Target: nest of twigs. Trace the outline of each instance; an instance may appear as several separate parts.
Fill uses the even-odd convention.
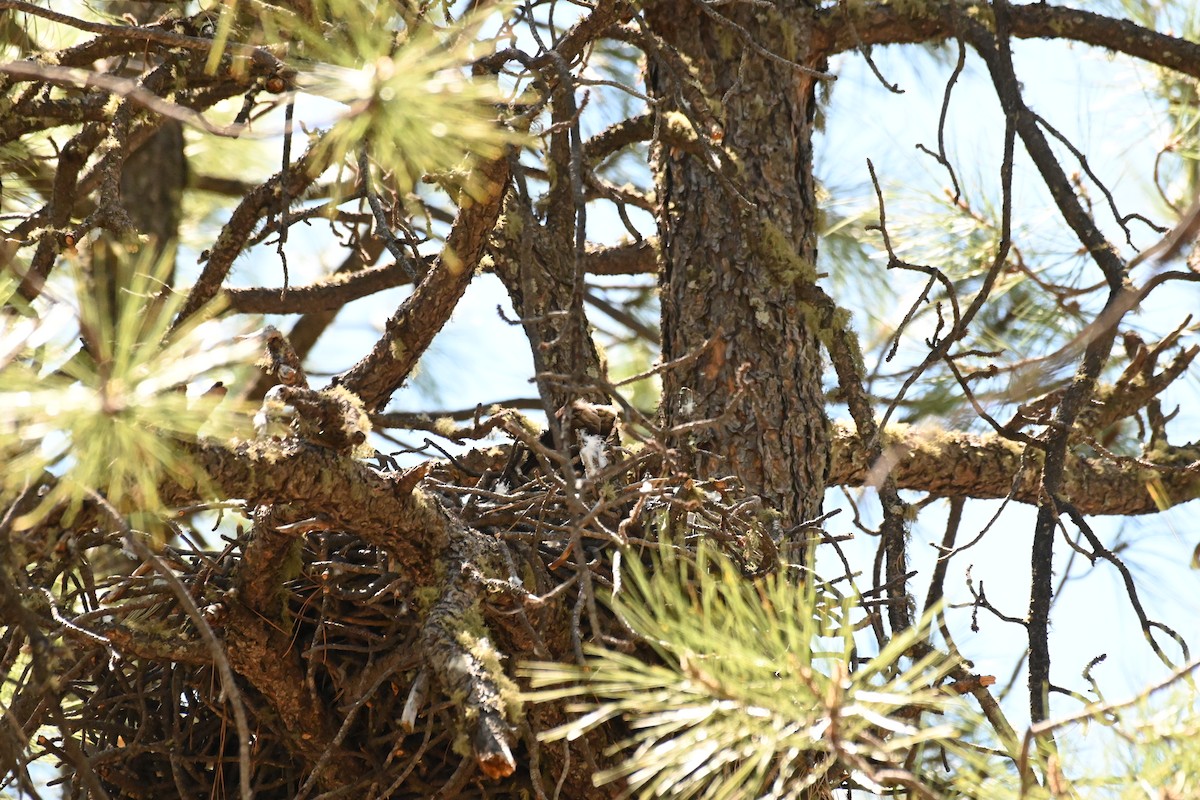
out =
[[[154,798],[239,796],[239,740],[229,697],[216,664],[188,663],[210,655],[195,622],[178,601],[173,586],[153,570],[135,568],[120,576],[109,571],[130,565],[113,563],[112,548],[59,559],[54,603],[63,613],[72,608],[67,636],[51,656],[58,686],[39,690],[62,704],[62,718],[45,720],[61,730],[38,737],[32,756],[57,755],[70,796],[100,786],[114,796]],[[320,532],[303,536],[300,573],[286,584],[285,604],[291,623],[291,646],[302,656],[308,688],[346,723],[342,742],[361,759],[361,784],[346,787],[349,797],[429,797],[450,780],[463,759],[452,750],[453,724],[437,703],[422,708],[418,728],[407,733],[397,724],[422,659],[415,645],[421,619],[410,586],[389,565],[389,557],[346,532]],[[292,757],[271,711],[243,684],[240,693],[252,739],[250,750],[253,792],[259,797],[318,796]],[[243,534],[218,552],[167,546],[162,556],[212,627],[220,630],[220,616],[242,556]],[[34,705],[39,689],[31,664],[18,679],[13,707]],[[114,642],[135,647],[146,642],[161,642],[162,652],[134,656]],[[108,563],[101,569],[92,560],[97,556]]]
[[[28,748],[10,732],[2,738],[12,770],[9,780],[27,789],[42,784],[65,784],[66,796],[214,798],[240,796],[244,774],[257,798],[534,796],[529,769],[502,780],[485,780],[469,756],[453,705],[425,669],[420,637],[429,588],[415,585],[391,556],[348,531],[320,530],[295,535],[278,619],[267,621],[285,634],[283,658],[300,657],[306,691],[324,707],[343,768],[354,779],[332,791],[316,779],[312,758],[297,759],[296,732],[287,730],[265,700],[239,676],[233,693],[227,684],[230,639],[223,635],[253,526],[227,522],[210,534],[220,549],[197,542],[179,525],[149,561],[130,551],[130,531],[66,533],[33,559],[32,583],[44,598],[42,642],[29,635],[28,624],[3,627],[3,668],[13,682],[5,694],[12,721],[42,731]],[[467,525],[503,540],[531,601],[525,604],[531,639],[519,643],[503,634],[497,650],[508,656],[573,660],[597,634],[610,646],[636,648],[625,629],[595,599],[611,583],[609,549],[617,544],[649,547],[663,535],[663,526],[680,526],[675,542],[700,537],[719,540],[751,572],[772,568],[778,557],[754,499],[737,498],[730,482],[699,485],[683,477],[662,477],[662,459],[624,455],[601,471],[580,468],[573,492],[560,474],[536,471],[513,482],[513,452],[507,448],[442,465],[423,481],[426,489]],[[537,727],[552,716],[521,724],[517,761],[540,767],[554,786],[555,756],[535,756]],[[239,729],[250,733],[247,748],[239,747]],[[573,542],[583,546],[583,560],[572,554]]]

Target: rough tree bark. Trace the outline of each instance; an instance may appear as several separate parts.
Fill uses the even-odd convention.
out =
[[[118,183],[119,198],[101,198],[101,202],[116,201],[126,213],[136,235],[144,236],[154,258],[174,258],[182,215],[182,200],[188,174],[183,126],[178,120],[155,120],[159,126],[123,156]],[[93,268],[101,291],[107,293],[106,301],[110,308],[116,308],[116,294],[121,288],[115,277],[120,274],[119,261],[129,257],[124,251],[133,244],[133,240],[117,241],[111,236],[104,236],[92,249]],[[169,8],[168,4],[117,2],[110,5],[109,12],[145,24],[161,16]],[[173,283],[173,269],[164,275],[166,282]],[[136,67],[147,69],[138,59]]]
[[[700,476],[735,475],[780,514],[783,531],[820,514],[829,452],[829,432],[824,411],[819,325],[800,299],[800,287],[815,282],[816,239],[812,149],[815,90],[824,56],[811,48],[811,11],[805,4],[709,6],[687,0],[670,0],[649,5],[646,20],[663,45],[649,50],[649,85],[668,110],[690,100],[690,116],[712,126],[694,134],[705,145],[703,158],[660,142],[656,149],[660,210],[662,334],[663,361],[684,360],[664,373],[662,412],[668,427],[704,421],[682,439],[693,460],[685,466]],[[700,94],[686,92],[694,79]]]

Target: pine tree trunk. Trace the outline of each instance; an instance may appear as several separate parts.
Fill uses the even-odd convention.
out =
[[[155,257],[174,258],[182,214],[182,199],[188,174],[183,127],[178,120],[164,119],[160,127],[128,154],[120,170],[119,201],[136,233],[149,237],[148,243]],[[107,235],[95,243],[93,266],[110,295],[107,301],[111,307],[116,308],[119,285],[116,261],[130,257],[126,250],[131,242],[116,243]],[[144,24],[157,19],[171,9],[171,4],[154,2],[113,2],[106,10]],[[130,67],[131,75],[148,68],[139,61]],[[168,281],[173,280],[174,270],[163,276]]]
[[[181,202],[187,178],[187,164],[184,152],[185,144],[182,123],[169,119],[138,150],[131,154],[125,163],[121,178],[121,201],[138,231],[151,237],[157,253],[175,247],[182,213]]]
[[[722,178],[707,159],[659,145],[657,155],[660,207],[663,361],[700,354],[664,374],[663,415],[670,426],[711,418],[715,423],[688,434],[692,461],[684,466],[705,477],[734,474],[782,515],[783,530],[820,514],[829,448],[821,380],[822,366],[817,327],[798,298],[801,284],[815,280],[816,237],[812,149],[815,77],[754,50],[735,27],[715,19],[690,0],[655,3],[646,13],[655,32],[687,58],[707,100],[713,128],[698,133],[732,156]],[[753,41],[781,58],[814,68],[804,8],[778,10],[746,3],[708,7],[743,29]],[[653,60],[648,71],[651,89],[669,110],[681,95],[679,70]],[[698,118],[693,102],[688,116]]]

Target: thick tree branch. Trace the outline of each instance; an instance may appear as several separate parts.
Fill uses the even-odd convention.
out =
[[[880,430],[864,388],[861,369],[862,357],[858,341],[852,332],[839,324],[836,304],[820,287],[812,286],[808,293],[824,317],[824,323],[831,331],[828,349],[838,379],[838,383],[855,424],[855,428],[866,449],[868,463],[875,464],[882,460],[884,446],[880,436]],[[877,474],[876,488],[879,496],[883,519],[880,528],[880,548],[885,560],[889,623],[894,635],[912,626],[913,601],[907,586],[907,551],[909,507],[899,495],[899,486],[894,476],[888,471]],[[884,214],[881,203],[881,228]]]
[[[973,434],[893,425],[882,435],[883,461],[873,463],[863,440],[846,423],[835,423],[829,484],[853,486],[878,485],[886,474],[894,479],[899,488],[926,492],[934,496],[996,499],[1010,496],[1018,502],[1038,505],[1041,482],[1042,453],[994,434]],[[1191,445],[1156,454],[1154,463],[1163,469],[1151,469],[1132,462],[1117,463],[1106,459],[1067,454],[1060,494],[1085,515],[1145,515],[1200,497],[1200,446]]]
[[[611,155],[635,143],[647,141],[655,134],[655,116],[647,113],[618,121],[583,143],[583,161],[589,167],[593,167]]]
[[[899,489],[923,492],[936,497],[960,497],[976,499],[1011,499],[1025,504],[1038,505],[1043,452],[993,433],[980,434],[892,424],[880,437],[882,456],[875,458],[867,437],[858,433],[852,421],[832,422],[829,486],[880,486],[886,475],[894,479]],[[1131,516],[1151,514],[1200,498],[1200,443],[1155,450],[1150,460],[1101,457],[1068,452],[1061,495],[1081,513],[1090,516]],[[475,452],[460,459],[474,470],[502,472],[509,456],[507,447]]]
[[[625,244],[591,250],[585,255],[584,261],[587,272],[591,274],[608,275],[656,274],[658,270],[658,241],[655,236],[639,242]]]
[[[178,665],[201,666],[211,666],[214,662],[212,652],[204,643],[195,641],[182,641],[177,631],[165,632],[155,632],[138,630],[122,624],[114,623],[107,625],[96,625],[94,631],[102,636],[126,658],[137,658],[167,661]]]
[[[463,528],[441,564],[445,579],[438,598],[426,616],[422,631],[423,648],[428,665],[448,696],[457,698],[462,708],[459,720],[471,742],[477,765],[491,779],[507,777],[517,769],[512,749],[515,744],[516,686],[504,675],[499,653],[480,624],[478,614],[478,596],[481,582],[476,579],[477,567],[487,556],[479,551],[480,537],[470,538]]]
[[[63,229],[68,225],[79,190],[79,174],[104,135],[105,127],[98,123],[91,123],[69,140],[62,149],[58,161],[50,200],[41,211],[27,219],[26,223],[31,229],[36,224],[45,225],[45,230],[40,233],[29,271],[23,278],[19,290],[22,296],[31,299],[40,292],[66,242]],[[18,236],[22,235],[22,224],[12,232]]]
[[[1195,77],[1200,77],[1200,44],[1150,30],[1129,21],[1116,19],[1100,14],[1041,3],[1012,6],[1010,35],[1024,39],[1066,39],[1108,49]],[[830,54],[856,49],[855,30],[863,45],[934,42],[953,37],[959,33],[954,17],[960,13],[990,18],[992,13],[987,3],[932,2],[919,4],[920,13],[913,13],[911,4],[853,3],[848,22],[844,8],[852,4],[839,4],[816,13],[816,40],[818,48]]]
[[[161,116],[165,119],[174,119],[215,135],[234,137],[244,130],[244,126],[235,124],[224,126],[211,122],[202,114],[185,106],[165,100],[145,87],[137,80],[104,74],[85,69],[63,67],[33,62],[11,62],[0,64],[0,72],[16,78],[54,85],[82,88],[98,87],[114,95],[121,97]]]
[[[325,516],[331,528],[354,531],[366,541],[392,553],[415,580],[424,584],[434,583],[433,562],[449,543],[448,518],[437,502],[426,494],[376,472],[355,459],[296,439],[245,443],[231,450],[216,444],[201,443],[185,446],[185,452],[207,477],[207,487],[181,481],[163,489],[162,500],[173,505],[188,505],[214,491],[222,496],[241,498],[252,504],[287,503]]]

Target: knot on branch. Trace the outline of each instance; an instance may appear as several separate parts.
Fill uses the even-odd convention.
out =
[[[260,433],[277,436],[282,435],[285,429],[280,423],[288,422],[287,429],[304,440],[341,453],[363,457],[371,455],[375,450],[366,445],[367,437],[371,429],[369,417],[358,397],[344,387],[336,386],[321,390],[277,385],[267,393],[255,422]]]

